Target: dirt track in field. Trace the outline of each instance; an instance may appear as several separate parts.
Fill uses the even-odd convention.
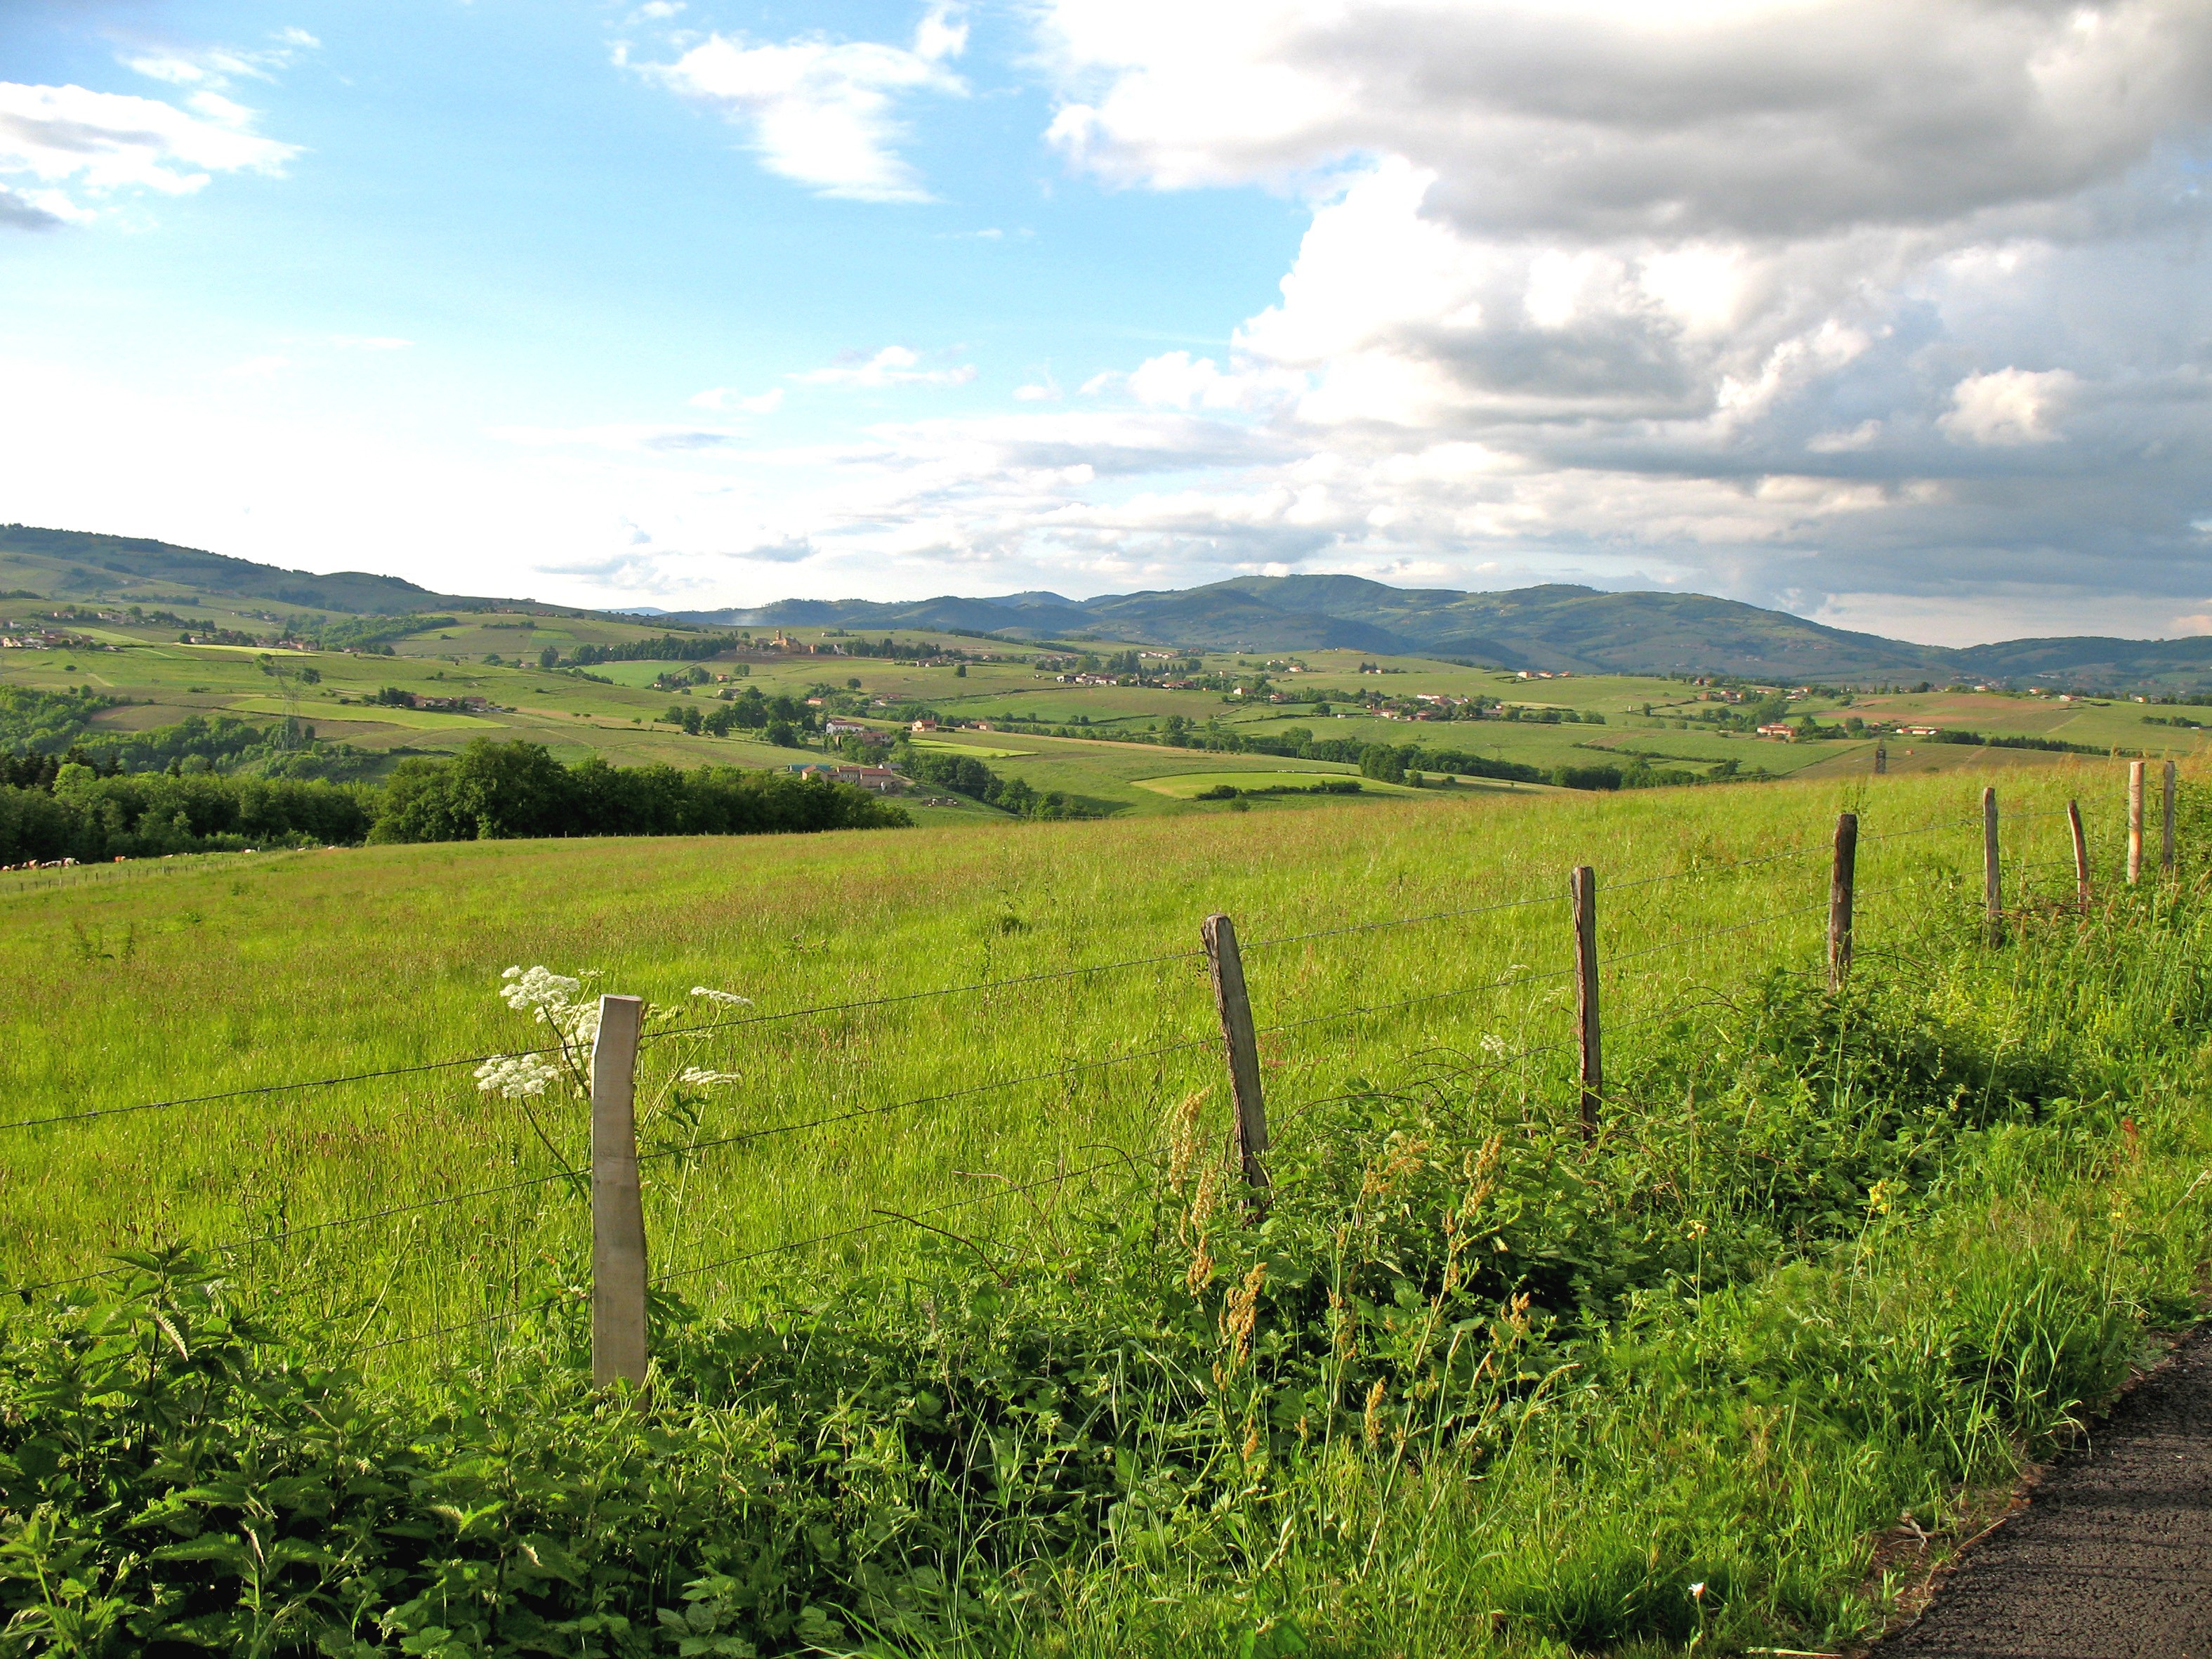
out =
[[[2185,1338],[2168,1363],[2124,1397],[2082,1447],[2056,1460],[2033,1489],[2028,1502],[1966,1551],[1917,1623],[1873,1648],[1869,1659],[2212,1659],[2212,1326]]]

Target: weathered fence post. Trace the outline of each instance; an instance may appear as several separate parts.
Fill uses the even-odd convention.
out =
[[[1853,945],[1853,914],[1857,818],[1856,813],[1845,812],[1838,815],[1834,839],[1828,933],[1829,984],[1832,994],[1841,992],[1850,970]]]
[[[647,1267],[635,1140],[635,1072],[644,1002],[638,997],[606,995],[600,999],[600,1019],[591,1060],[592,1109],[591,1143],[592,1245],[592,1371],[594,1386],[605,1387],[619,1382],[643,1384],[647,1365]]]
[[[1263,1091],[1252,1016],[1233,923],[1228,915],[1217,913],[1206,918],[1202,930],[1228,1060],[1234,1113],[1234,1142],[1243,1179],[1251,1190],[1253,1208],[1263,1208],[1269,1183],[1263,1159],[1269,1146]]]
[[[1602,1056],[1599,1000],[1595,873],[1592,866],[1574,867],[1571,878],[1571,909],[1577,954],[1577,1005],[1580,1058],[1582,1128],[1585,1139],[1595,1139],[1602,1093]]]
[[[1985,787],[1983,793],[1985,905],[1985,936],[1990,946],[2002,942],[2002,915],[1999,848],[1999,821],[1996,795],[1994,787]]]
[[[2168,761],[2164,765],[2163,776],[2161,873],[2169,878],[2174,874],[2176,860],[2177,769],[2175,762]]]
[[[2128,787],[2128,837],[2126,880],[2130,886],[2139,882],[2142,861],[2144,828],[2145,762],[2130,762]]]
[[[2077,901],[2081,913],[2086,915],[2090,908],[2092,896],[2091,875],[2083,823],[2077,801],[2069,800],[2067,810],[2077,884]]]

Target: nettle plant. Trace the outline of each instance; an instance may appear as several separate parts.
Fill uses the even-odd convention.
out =
[[[577,1173],[548,1133],[532,1103],[550,1093],[589,1103],[591,1054],[599,1034],[601,1005],[586,983],[603,977],[599,970],[581,969],[573,975],[556,974],[542,965],[506,968],[497,994],[509,1008],[550,1032],[550,1046],[488,1058],[474,1073],[480,1091],[518,1103],[534,1135],[563,1169]],[[641,1148],[681,1163],[696,1145],[710,1091],[742,1081],[742,1073],[712,1070],[695,1064],[704,1036],[699,1030],[677,1030],[677,1023],[693,1012],[751,1006],[751,1000],[729,991],[696,985],[684,1003],[647,1006],[643,1018],[644,1034],[669,1039],[639,1049],[637,1130]]]

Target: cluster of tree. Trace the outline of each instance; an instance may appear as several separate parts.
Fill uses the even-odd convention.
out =
[[[2191,730],[2203,730],[2203,726],[2199,721],[2187,717],[2147,716],[2142,717],[2143,723],[2156,726],[2177,727]]]
[[[757,687],[749,685],[732,696],[726,693],[714,706],[704,707],[696,702],[672,704],[655,722],[677,725],[690,734],[727,737],[734,729],[761,732],[764,740],[779,747],[802,747],[802,734],[817,727],[818,716],[800,700],[787,694],[764,696]]]
[[[687,771],[665,765],[618,769],[595,757],[568,767],[538,744],[477,739],[454,757],[410,757],[396,769],[381,792],[368,840],[379,843],[556,836],[654,835],[747,835],[898,826],[912,823],[903,810],[855,787],[781,773],[708,766]]]
[[[57,750],[88,728],[92,718],[101,711],[121,705],[123,700],[100,695],[85,687],[58,693],[40,691],[0,684],[0,748],[19,751]]]
[[[605,645],[581,644],[564,656],[550,645],[539,651],[539,665],[549,668],[562,665],[587,666],[606,663],[659,660],[704,661],[741,647],[739,636],[732,632],[686,636],[666,635],[659,637]]]
[[[765,834],[905,825],[912,821],[902,809],[849,785],[735,768],[615,768],[597,757],[564,767],[539,744],[477,740],[458,756],[406,759],[384,787],[289,778],[234,776],[203,770],[125,773],[83,759],[31,755],[0,758],[0,865],[75,858],[82,861],[255,848],[542,836]]]
[[[1583,723],[1603,726],[1608,723],[1605,715],[1599,712],[1548,708],[1538,709],[1501,704],[1493,700],[1474,698],[1454,711],[1454,718],[1481,718],[1486,708],[1497,709],[1494,718],[1508,721],[1549,724]]]
[[[89,726],[92,717],[125,701],[82,690],[51,694],[0,685],[0,755],[1,782],[51,789],[61,763],[74,763],[102,775],[130,772],[249,772],[272,777],[342,780],[362,777],[377,763],[377,756],[349,744],[318,740],[313,726],[292,717],[268,725],[227,716],[189,715],[180,722],[135,732],[98,731]]]
[[[1362,743],[1355,739],[1319,739],[1301,744],[1298,757],[1357,763],[1363,775],[1380,781],[1403,783],[1411,772],[1449,774],[1514,781],[1542,782],[1555,781],[1552,774],[1532,765],[1453,750],[1430,751],[1416,744],[1389,745]]]
[[[922,661],[935,659],[950,659],[959,662],[964,671],[964,661],[980,659],[980,655],[933,642],[898,641],[888,635],[878,641],[860,638],[838,638],[838,647],[842,654],[854,657],[882,659]],[[829,637],[836,637],[834,629]]]
[[[46,787],[0,787],[0,865],[72,858],[86,862],[177,853],[358,842],[367,835],[374,817],[375,792],[364,787],[296,780],[226,776],[207,772],[100,775],[86,763],[64,761]]]
[[[1247,797],[1301,794],[1339,795],[1359,793],[1363,787],[1358,780],[1347,777],[1328,777],[1306,785],[1279,783],[1258,787],[1241,787],[1226,783],[1214,785],[1193,795],[1194,800],[1231,800]]]
[[[2106,755],[2113,751],[2106,746],[2079,744],[2054,738],[2024,736],[1979,734],[1965,729],[1946,728],[1923,740],[1930,743],[2087,755]]]
[[[1022,779],[1003,779],[979,760],[945,751],[901,746],[898,763],[908,776],[1000,809],[1020,817],[1039,819],[1074,819],[1097,816],[1060,791],[1039,792]]]
[[[228,628],[217,627],[179,630],[179,643],[211,644],[228,647],[252,647],[270,645],[276,642],[272,637]]]
[[[320,648],[331,651],[357,650],[368,651],[412,634],[434,629],[456,627],[458,619],[451,616],[410,614],[390,617],[352,617],[325,623],[316,629],[313,636]],[[391,654],[388,649],[377,654]]]
[[[248,773],[268,777],[341,781],[362,778],[380,763],[378,755],[350,744],[319,739],[313,726],[292,716],[266,726],[221,714],[211,718],[195,714],[174,724],[129,733],[99,733],[72,747],[87,761],[105,761],[112,770],[134,773],[155,771]]]
[[[1439,774],[1555,785],[1571,789],[1596,791],[1686,786],[1743,776],[1734,762],[1725,763],[1711,777],[1686,769],[1654,766],[1648,757],[1631,756],[1626,766],[1611,762],[1563,765],[1549,769],[1452,750],[1429,750],[1411,744],[1403,745],[1366,744],[1356,757],[1363,775],[1389,782],[1407,782],[1416,774]],[[1338,758],[1344,740],[1325,740],[1310,745],[1315,758]]]

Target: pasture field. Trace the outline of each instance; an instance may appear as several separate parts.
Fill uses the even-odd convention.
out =
[[[940,642],[994,657],[966,665],[795,654],[702,665],[773,697],[859,693],[859,717],[888,727],[900,705],[920,702],[950,718],[1040,720],[1066,732],[1157,733],[1174,719],[1231,734],[1268,737],[1301,727],[1318,738],[1461,750],[1545,770],[1637,761],[1702,776],[1725,770],[1841,780],[1872,771],[1872,741],[1782,742],[1718,730],[1691,717],[1714,708],[1699,687],[1648,676],[1578,676],[1543,679],[1431,660],[1323,650],[1279,656],[1198,653],[1203,672],[1254,686],[1249,700],[1212,690],[1066,683],[1038,660],[1078,650],[1111,654],[1108,641],[1070,648],[952,639]],[[538,651],[658,638],[659,626],[599,618],[483,612],[397,640],[394,656],[259,652],[252,647],[181,645],[159,628],[82,624],[82,632],[122,648],[94,652],[10,650],[0,654],[0,682],[52,691],[80,686],[133,701],[94,717],[95,728],[137,731],[201,714],[272,721],[295,713],[325,738],[369,751],[372,775],[404,754],[450,752],[477,737],[542,742],[565,761],[599,754],[618,764],[782,766],[800,757],[750,736],[688,734],[663,719],[672,707],[710,708],[714,685],[680,694],[653,689],[653,679],[688,664],[647,660],[597,665],[592,679],[536,666]],[[1929,724],[2160,757],[2195,755],[2212,709],[1947,690],[1805,696],[1788,705],[1833,727],[1848,717]],[[1219,809],[1134,785],[1139,776],[1232,770],[1274,759],[1145,746],[1130,763],[1107,741],[975,734],[968,740],[996,769],[1103,816],[1172,816]],[[1376,694],[1495,697],[1533,717],[1551,710],[1601,716],[1606,723],[1382,719],[1345,700]],[[1887,763],[1898,773],[2043,768],[2064,756],[1891,738]],[[387,685],[428,696],[482,696],[491,705],[479,714],[395,709],[367,701]],[[932,823],[978,825],[1003,817],[995,809],[920,808]],[[1261,678],[1300,697],[1326,692],[1335,702],[1271,704],[1257,695]],[[802,641],[836,643],[819,630],[796,630]],[[282,684],[264,670],[264,654],[286,672]]]
[[[2005,940],[1981,942],[1978,777],[1952,774],[1620,794],[1432,793],[1269,813],[732,840],[441,843],[0,876],[0,1167],[11,1213],[0,1270],[27,1292],[0,1335],[0,1421],[109,1334],[158,1377],[210,1364],[238,1315],[270,1346],[192,1474],[141,1457],[113,1474],[180,1536],[329,1539],[342,1513],[386,1520],[261,1568],[243,1543],[149,1555],[138,1536],[52,1495],[34,1460],[0,1468],[0,1508],[18,1547],[0,1582],[15,1628],[112,1629],[83,1651],[131,1651],[124,1611],[150,1630],[185,1607],[238,1651],[535,1651],[769,1653],[1547,1656],[1831,1649],[1877,1630],[1901,1583],[1874,1552],[1905,1510],[1945,1548],[2024,1461],[2063,1437],[2146,1352],[2146,1334],[2191,1320],[2208,1223],[2206,804],[2189,775],[2179,881],[2118,885],[2121,768],[2075,760],[1993,774],[2005,813]],[[499,999],[503,969],[541,965],[660,1009],[639,1070],[659,1376],[648,1401],[596,1405],[579,1376],[586,1121],[570,1089],[507,1100],[477,1089],[471,1061],[546,1040]],[[1236,918],[1261,1034],[1275,1188],[1263,1218],[1222,1176],[1223,1067],[1197,927],[1214,909]],[[1566,871],[1597,867],[1607,1083],[1599,1138],[1577,1132]],[[1829,998],[1820,968],[1830,832],[1838,809],[1861,813],[1857,963],[1850,995]],[[185,1243],[214,1251],[118,1290],[106,1256]],[[2099,893],[2077,911],[2062,808],[2081,799]],[[122,1395],[77,1407],[72,1481],[96,1458],[86,1422],[136,1422]],[[286,1495],[228,1497],[206,1460],[237,1456]],[[323,1491],[324,1431],[341,1395],[352,1416]]]

